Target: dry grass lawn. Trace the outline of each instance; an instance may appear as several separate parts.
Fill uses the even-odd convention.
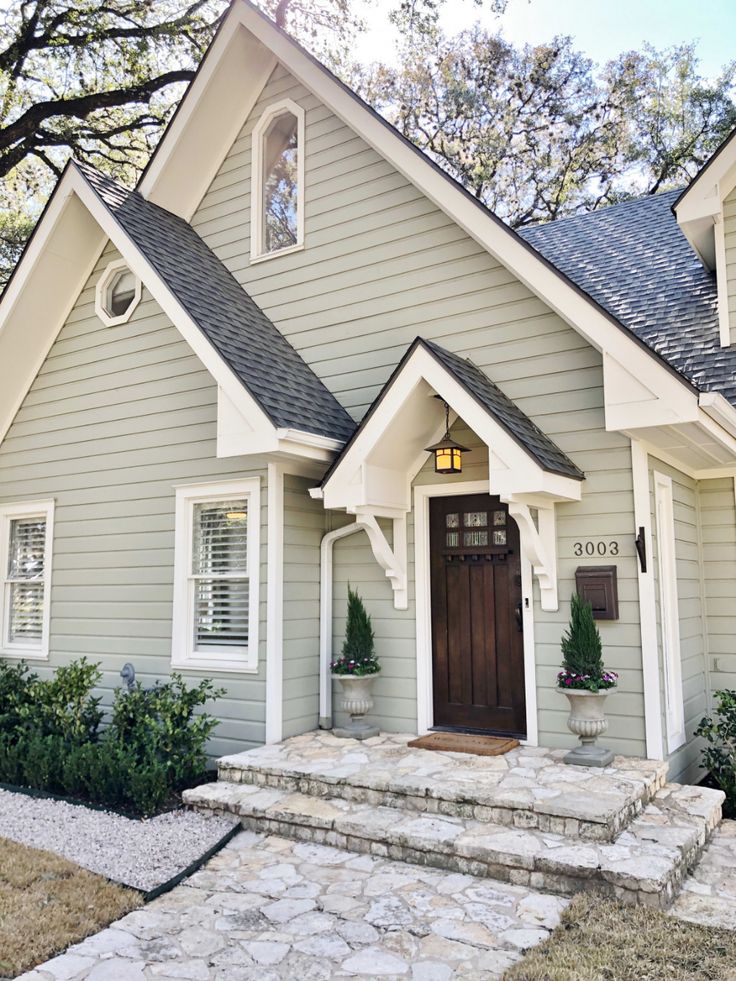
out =
[[[111,922],[142,903],[140,893],[116,885],[52,853],[36,850],[0,837],[0,976],[13,977],[41,963],[75,943],[105,927]]]
[[[736,932],[686,923],[661,912],[640,907],[630,907],[594,897],[582,895],[575,898],[562,916],[561,924],[546,942],[534,949],[504,976],[509,981],[680,981],[736,981]]]

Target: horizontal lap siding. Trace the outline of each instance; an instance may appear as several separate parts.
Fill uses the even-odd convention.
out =
[[[131,661],[144,685],[170,674],[176,486],[264,473],[245,458],[216,459],[217,389],[210,376],[146,290],[129,324],[105,328],[94,313],[94,288],[101,272],[116,253],[108,248],[79,298],[0,448],[0,503],[53,497],[56,502],[51,601],[50,661],[37,669],[41,674],[83,655],[101,664],[103,702],[109,706],[123,663]],[[227,689],[224,698],[209,709],[222,720],[209,747],[214,755],[239,750],[263,741],[265,716],[265,599],[266,507],[262,516],[261,650],[259,674],[223,675],[211,672],[216,684]],[[196,684],[205,672],[186,671],[187,680]],[[262,482],[263,502],[266,494],[265,475]]]
[[[727,276],[729,319],[732,343],[736,343],[736,188],[725,199],[723,210]]]
[[[319,657],[320,545],[325,527],[325,513],[321,502],[310,499],[309,490],[316,481],[287,474],[284,478],[284,574],[283,597],[284,620],[283,639],[283,731],[285,737],[316,729],[319,717]]]
[[[610,667],[622,671],[621,692],[611,703],[610,744],[620,752],[644,753],[643,705],[629,442],[604,430],[601,356],[509,272],[279,66],[271,78],[194,216],[193,225],[356,419],[361,418],[417,334],[471,359],[587,472],[582,502],[558,506],[560,606],[558,613],[542,613],[536,596],[537,681],[540,689],[540,740],[552,745],[571,745],[564,699],[554,691],[560,639],[567,620],[576,566],[597,562],[573,557],[573,545],[581,535],[596,541],[617,539],[621,620],[601,626]],[[306,110],[305,249],[249,265],[251,132],[266,106],[289,96]],[[390,662],[376,686],[378,715],[386,728],[405,729],[416,721],[413,548],[410,543],[410,609],[394,611],[390,585],[374,560],[364,534],[335,545],[335,644],[339,650],[348,579],[366,591],[366,604],[375,621],[380,654]],[[470,460],[468,475],[481,471],[479,454]]]
[[[734,496],[734,482],[731,477],[699,482],[705,600],[708,631],[709,685],[711,693],[723,689],[736,689],[736,508]]]

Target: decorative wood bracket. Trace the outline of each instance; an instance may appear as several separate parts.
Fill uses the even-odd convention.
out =
[[[405,514],[392,518],[393,526],[393,548],[389,543],[375,516],[369,513],[356,513],[356,521],[366,532],[374,556],[390,581],[394,595],[394,608],[398,610],[406,610],[408,606],[407,563],[407,519]]]
[[[536,524],[529,506],[511,498],[506,500],[510,514],[516,521],[519,528],[522,548],[531,561],[533,573],[539,582],[541,605],[543,610],[551,612],[557,611],[559,606],[558,597],[557,571],[556,526],[554,504],[538,506]]]

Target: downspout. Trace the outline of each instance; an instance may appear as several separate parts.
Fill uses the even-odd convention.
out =
[[[321,729],[332,729],[332,682],[330,672],[330,665],[332,658],[332,611],[333,589],[333,545],[336,541],[366,529],[357,521],[325,534],[321,540],[320,573],[320,682],[319,725]]]

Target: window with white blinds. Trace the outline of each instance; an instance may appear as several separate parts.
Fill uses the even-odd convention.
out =
[[[45,657],[48,653],[49,587],[52,504],[26,505],[0,505],[0,537],[3,584],[2,611],[0,615],[2,631],[2,651],[6,653],[32,657]]]
[[[248,480],[207,487],[181,488],[177,491],[177,529],[172,660],[176,666],[218,666],[235,670],[252,669],[257,657],[259,496],[258,480]]]

